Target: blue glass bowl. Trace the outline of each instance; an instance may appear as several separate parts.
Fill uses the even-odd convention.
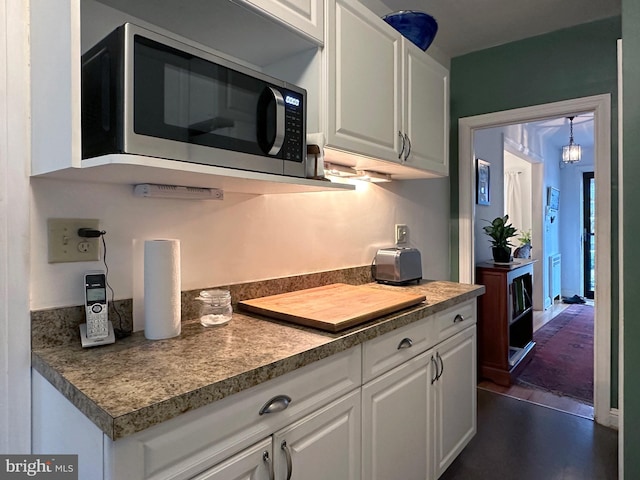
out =
[[[423,12],[407,10],[404,10],[388,14],[382,18],[404,36],[424,51],[430,46],[437,32],[438,28],[436,20],[431,16]]]

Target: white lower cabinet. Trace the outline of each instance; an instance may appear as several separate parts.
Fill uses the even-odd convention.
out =
[[[434,358],[438,361],[439,369],[436,375],[437,379],[431,386],[431,402],[433,409],[435,458],[434,462],[435,472],[434,478],[438,478],[453,461],[476,433],[477,396],[476,391],[477,381],[476,326],[472,325],[456,335],[438,345],[434,350]]]
[[[364,385],[362,389],[363,409],[363,479],[372,480],[425,479],[430,466],[429,449],[429,414],[430,408],[429,385],[431,357],[429,353],[424,353],[410,360]]]
[[[193,478],[193,480],[270,480],[272,473],[272,457],[271,438],[262,441],[248,448],[229,459],[199,475]]]
[[[278,432],[273,437],[275,480],[291,479],[320,480],[336,479],[345,480],[360,480],[360,450],[361,403],[360,390],[358,389],[332,404]]]
[[[324,480],[329,479],[360,480],[360,393],[358,389],[324,408],[279,431],[272,436],[248,448],[192,479],[195,480],[283,480],[293,478],[309,480]]]
[[[366,381],[362,388],[362,436],[363,480],[430,480],[439,478],[476,433],[476,393],[477,365],[476,350],[475,301],[469,301],[363,344],[363,377]],[[379,372],[387,365],[387,370],[372,378],[371,372]],[[399,364],[395,360],[401,358],[405,360]],[[406,358],[413,350],[413,358]]]

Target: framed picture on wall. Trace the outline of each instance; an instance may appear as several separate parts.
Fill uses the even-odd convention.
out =
[[[547,205],[550,211],[559,211],[559,193],[560,195],[559,189],[552,187],[548,187],[547,198]]]
[[[484,160],[478,158],[476,161],[476,203],[479,205],[490,205],[490,163]]]

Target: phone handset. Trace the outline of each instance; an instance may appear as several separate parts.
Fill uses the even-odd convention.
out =
[[[106,290],[106,279],[104,273],[96,272],[88,272],[85,276],[85,301],[87,332],[87,338],[94,340],[105,338],[108,334],[108,308]]]
[[[83,346],[90,346],[111,343],[115,342],[112,324],[108,320],[108,307],[106,287],[106,274],[102,271],[91,271],[84,274],[85,311],[86,315],[86,324],[80,324],[81,338]]]

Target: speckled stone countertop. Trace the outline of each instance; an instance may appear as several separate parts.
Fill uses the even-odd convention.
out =
[[[151,341],[145,338],[143,332],[138,332],[111,345],[84,349],[76,341],[53,346],[47,345],[32,350],[32,366],[114,441],[172,418],[184,412],[203,406],[344,350],[427,316],[483,294],[484,286],[441,281],[424,281],[419,285],[400,287],[371,284],[374,288],[401,288],[426,295],[427,302],[335,334],[234,311],[232,322],[220,327],[204,328],[197,319],[183,321],[181,335],[171,339]]]

